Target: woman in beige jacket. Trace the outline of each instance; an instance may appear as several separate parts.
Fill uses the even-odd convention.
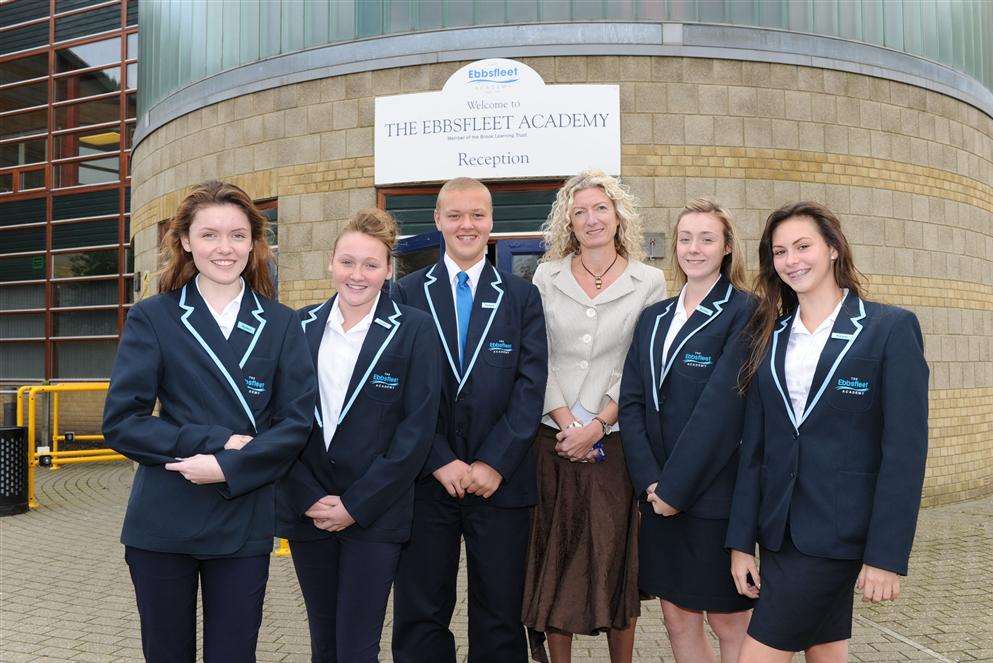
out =
[[[586,171],[568,180],[558,193],[544,230],[547,251],[532,280],[542,296],[549,344],[549,373],[541,426],[537,436],[539,495],[532,526],[523,616],[531,637],[534,660],[545,661],[544,643],[546,636],[552,663],[570,661],[572,634],[597,634],[606,630],[612,663],[630,662],[640,601],[637,588],[637,514],[617,427],[619,389],[624,360],[640,311],[665,297],[664,273],[639,261],[643,255],[641,225],[631,196],[616,179],[599,171]]]

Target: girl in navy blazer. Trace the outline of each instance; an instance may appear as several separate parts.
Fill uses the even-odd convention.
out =
[[[440,395],[441,367],[438,345],[430,317],[422,311],[395,303],[381,288],[392,273],[391,254],[397,235],[396,221],[384,211],[369,208],[356,214],[336,239],[328,269],[338,293],[326,302],[300,310],[300,320],[310,347],[309,365],[318,371],[319,396],[309,440],[300,457],[278,487],[278,532],[289,540],[293,561],[307,607],[313,662],[377,662],[388,596],[395,576],[402,543],[410,537],[415,482],[428,455],[436,430]]]
[[[645,594],[660,596],[665,623],[677,662],[712,660],[714,655],[704,631],[704,614],[719,639],[722,660],[736,660],[747,626],[752,600],[739,595],[727,570],[731,558],[724,546],[745,404],[736,387],[746,348],[741,334],[755,307],[744,287],[744,256],[729,213],[711,201],[699,199],[690,202],[678,216],[672,243],[675,276],[684,284],[678,295],[653,305],[642,312],[625,365],[620,394],[620,417],[625,457],[635,490],[640,493],[641,527],[639,538],[639,589]]]
[[[103,431],[108,445],[138,463],[122,533],[140,614],[143,651],[147,661],[194,661],[198,586],[202,590],[204,661],[254,661],[274,528],[274,481],[286,471],[307,439],[316,388],[304,337],[291,310],[273,301],[268,266],[272,258],[266,240],[266,220],[238,186],[210,181],[195,188],[180,205],[163,240],[167,263],[159,279],[160,294],[133,305],[125,324],[105,405]],[[151,413],[158,402],[158,417]]]
[[[804,650],[809,660],[845,662],[851,633],[853,588],[859,589],[865,601],[895,600],[900,592],[899,576],[906,573],[919,508],[927,449],[928,374],[919,322],[909,311],[864,300],[852,253],[836,216],[818,203],[800,202],[778,209],[769,216],[759,246],[758,309],[749,326],[750,355],[742,375],[748,395],[740,462],[726,544],[732,551],[732,575],[740,593],[758,598],[739,663],[790,661],[793,652]],[[756,542],[761,548],[761,577],[754,556]]]

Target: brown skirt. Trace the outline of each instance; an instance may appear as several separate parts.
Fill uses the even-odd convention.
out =
[[[532,653],[536,660],[543,660],[543,632],[583,634],[594,634],[610,629],[625,629],[640,613],[637,550],[638,514],[618,432],[605,438],[606,460],[601,463],[582,463],[566,461],[554,452],[556,429],[541,425],[535,439],[539,488],[539,494],[530,536],[522,618],[532,637]]]

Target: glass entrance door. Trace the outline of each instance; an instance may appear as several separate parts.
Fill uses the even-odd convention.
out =
[[[487,260],[502,270],[512,273],[530,281],[540,258],[544,251],[544,245],[538,233],[528,233],[512,237],[491,237],[487,252]],[[440,232],[432,231],[404,238],[398,241],[394,254],[394,274],[397,279],[436,262],[444,249],[444,242]]]

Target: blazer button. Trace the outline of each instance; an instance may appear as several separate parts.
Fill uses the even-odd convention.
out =
[[[579,367],[584,370],[588,368],[589,364],[587,360],[581,360],[579,363]]]
[[[596,309],[594,308],[588,308],[587,307],[586,312],[587,317],[592,318],[596,317]]]
[[[799,433],[798,431],[794,431],[793,436],[794,439],[798,439],[799,437]]]
[[[791,477],[789,478],[796,478],[797,474],[796,472],[790,472],[789,476]]]

